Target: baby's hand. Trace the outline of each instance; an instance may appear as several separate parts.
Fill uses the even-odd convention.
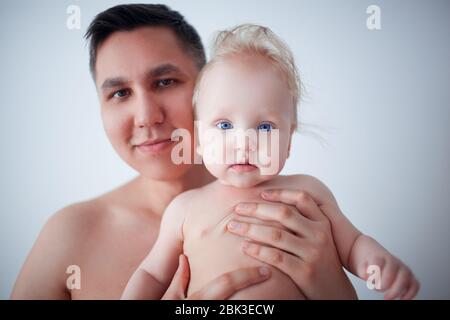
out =
[[[386,292],[383,299],[390,300],[399,298],[403,300],[413,299],[417,293],[420,287],[419,283],[409,268],[397,258],[388,253],[381,256],[369,258],[368,266],[378,266],[380,271],[380,275],[381,287],[375,284],[375,288],[382,292]]]

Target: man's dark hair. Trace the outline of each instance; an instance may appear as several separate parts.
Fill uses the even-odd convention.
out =
[[[95,80],[95,67],[98,47],[113,33],[119,31],[131,31],[140,27],[166,27],[172,30],[175,34],[182,47],[191,55],[200,70],[206,62],[204,49],[200,38],[197,32],[184,18],[179,12],[175,11],[164,5],[158,4],[126,4],[112,7],[98,14],[90,24],[84,37],[90,41],[89,47],[90,61],[90,71]]]

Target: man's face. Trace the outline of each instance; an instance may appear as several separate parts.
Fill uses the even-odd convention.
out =
[[[192,95],[198,70],[191,56],[182,48],[175,35],[170,29],[161,27],[146,27],[127,32],[114,32],[98,47],[96,67],[96,85],[101,105],[101,113],[105,130],[112,145],[121,158],[141,174],[152,179],[165,180],[181,177],[188,170],[188,165],[175,165],[171,159],[171,151],[176,143],[170,140],[172,131],[178,128],[184,128],[190,131],[192,137],[193,127]]]

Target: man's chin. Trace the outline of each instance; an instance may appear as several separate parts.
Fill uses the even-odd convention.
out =
[[[143,166],[145,167],[137,168],[134,169],[147,178],[152,180],[165,181],[175,180],[181,178],[186,174],[189,169],[190,165],[184,164],[176,165],[169,163],[171,164],[159,165],[154,165],[150,164]]]

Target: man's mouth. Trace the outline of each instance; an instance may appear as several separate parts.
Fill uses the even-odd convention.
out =
[[[170,138],[168,139],[149,139],[135,146],[138,150],[144,153],[148,153],[152,154],[157,153],[171,146],[174,142]]]

